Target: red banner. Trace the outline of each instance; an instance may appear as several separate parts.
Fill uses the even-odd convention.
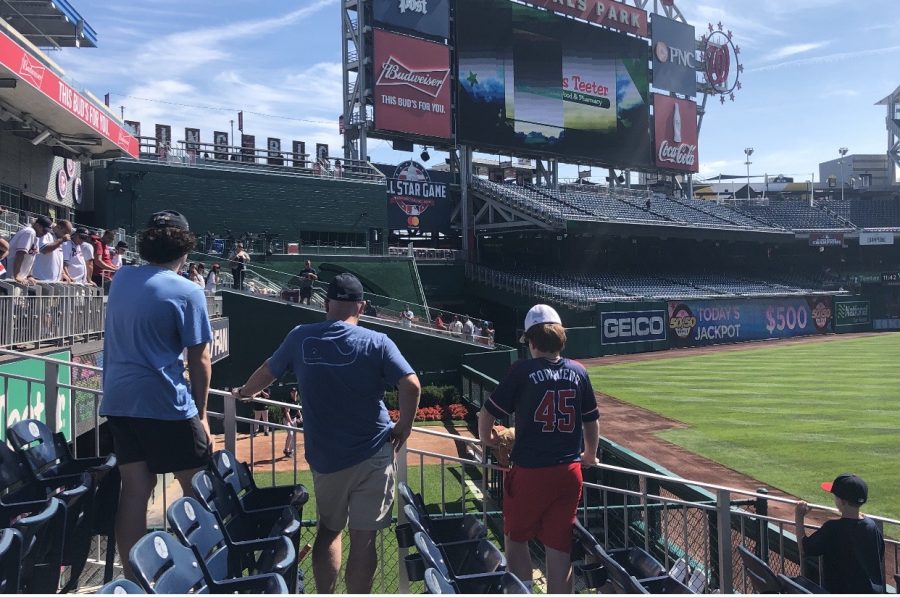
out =
[[[663,95],[653,94],[656,164],[659,168],[694,173],[699,171],[698,133],[697,126],[697,107],[694,102]]]
[[[448,46],[395,34],[375,29],[375,128],[384,131],[392,131],[445,139],[451,137],[450,59]]]
[[[27,84],[41,92],[48,98],[133,157],[138,157],[138,141],[101,109],[60,79],[50,68],[28,53],[4,32],[0,31],[0,63]]]
[[[527,3],[553,11],[568,15],[610,28],[638,35],[644,37],[648,37],[647,13],[643,10],[614,0],[526,0]]]

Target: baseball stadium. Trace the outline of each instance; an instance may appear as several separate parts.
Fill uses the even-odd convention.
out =
[[[600,412],[597,463],[586,463],[571,537],[572,593],[817,593],[835,587],[827,556],[814,555],[806,538],[840,515],[836,475],[849,471],[863,479],[865,517],[884,538],[871,587],[895,593],[900,581],[900,458],[895,443],[900,396],[900,181],[900,87],[879,101],[887,118],[859,125],[888,132],[884,155],[852,155],[820,164],[820,182],[750,175],[752,148],[745,149],[747,173],[700,179],[699,145],[705,115],[738,96],[745,80],[742,52],[723,23],[688,22],[675,0],[568,1],[530,0],[339,0],[327,10],[340,11],[341,90],[339,155],[320,139],[256,138],[240,114],[239,134],[180,121],[176,110],[154,122],[127,120],[62,69],[53,52],[90,53],[102,40],[73,0],[3,0],[0,15],[0,236],[10,241],[0,286],[0,375],[5,423],[0,430],[0,591],[14,593],[316,593],[313,545],[327,518],[316,501],[317,472],[307,461],[317,413],[290,371],[251,396],[241,393],[267,356],[279,354],[286,336],[329,320],[337,289],[350,278],[360,283],[358,325],[395,345],[422,386],[411,432],[395,453],[391,511],[374,535],[373,593],[551,593],[553,547],[526,539],[531,575],[515,573],[504,516],[515,467],[514,414],[496,418],[499,442],[479,438],[479,417],[494,416],[503,382],[528,359],[533,306],[549,305],[564,333],[563,360],[584,368]],[[193,236],[185,278],[200,272],[209,324],[208,462],[184,488],[175,473],[154,473],[145,533],[126,554],[116,548],[123,458],[110,418],[101,415],[105,365],[114,360],[106,327],[117,272],[150,267],[137,242],[161,215],[186,221]],[[15,237],[47,220],[90,243],[121,247],[121,266],[96,268],[97,285],[22,275]],[[378,410],[397,423],[409,406],[385,370],[377,388]],[[343,569],[333,592],[351,592],[350,533],[337,533]],[[314,357],[355,374],[354,357],[324,342]],[[328,414],[358,420],[335,393]],[[551,430],[572,422],[560,404],[551,408]],[[397,159],[369,158],[376,139]],[[193,381],[190,345],[177,345]]]

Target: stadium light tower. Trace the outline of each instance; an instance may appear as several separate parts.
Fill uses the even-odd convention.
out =
[[[842,203],[844,200],[844,190],[845,184],[843,172],[843,160],[848,152],[848,148],[844,147],[840,147],[838,151],[841,156],[840,161],[840,171],[841,175],[840,179],[841,185],[841,197]]]
[[[750,166],[752,162],[750,161],[750,157],[754,152],[754,148],[750,147],[744,149],[744,153],[746,154],[747,160],[745,163],[747,167],[747,197],[748,201],[751,197],[750,188]]]

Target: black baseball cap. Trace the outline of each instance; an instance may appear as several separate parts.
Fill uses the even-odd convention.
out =
[[[51,219],[44,215],[40,215],[36,217],[35,222],[45,228],[51,228],[53,223]]]
[[[148,228],[175,228],[187,231],[189,230],[189,225],[185,216],[178,212],[171,210],[164,210],[153,214],[149,219],[147,225]]]
[[[89,232],[86,228],[82,227],[77,227],[74,232],[79,235],[86,238],[89,237]]]
[[[356,276],[348,273],[343,273],[335,277],[329,285],[327,293],[327,299],[332,300],[350,302],[360,302],[364,300],[364,290],[362,284]]]
[[[128,244],[124,241],[118,241],[116,244],[116,248],[128,248]]]
[[[854,474],[848,473],[842,473],[836,477],[833,482],[826,482],[821,484],[822,489],[833,494],[838,497],[854,504],[861,505],[867,502],[868,494],[868,487],[864,480]]]

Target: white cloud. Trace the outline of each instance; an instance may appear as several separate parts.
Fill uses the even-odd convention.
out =
[[[825,41],[820,42],[816,42],[793,44],[787,45],[777,49],[767,55],[764,59],[768,61],[773,60],[782,60],[789,57],[809,52],[828,45],[831,42]]]
[[[836,62],[854,58],[858,58],[868,56],[882,56],[888,53],[892,53],[900,51],[900,45],[881,48],[836,53],[820,56],[791,60],[747,69],[748,73],[771,71],[785,68],[801,66],[807,66],[819,64]]]

